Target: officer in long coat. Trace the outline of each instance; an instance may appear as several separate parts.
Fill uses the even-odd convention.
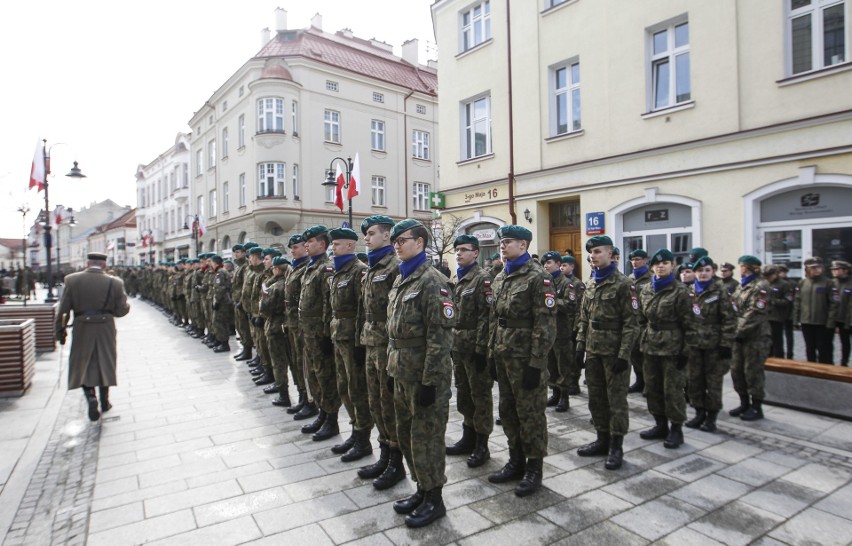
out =
[[[111,407],[108,398],[109,387],[117,384],[116,365],[117,355],[114,317],[123,317],[130,311],[122,281],[105,273],[107,256],[101,253],[89,253],[87,257],[87,270],[66,276],[63,293],[57,314],[55,328],[60,342],[64,345],[69,317],[73,311],[73,333],[69,364],[68,389],[82,388],[88,404],[89,420],[96,421],[100,416],[94,387],[99,387],[102,411],[107,412]]]

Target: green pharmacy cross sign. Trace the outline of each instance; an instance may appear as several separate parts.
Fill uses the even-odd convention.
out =
[[[445,209],[445,197],[444,193],[440,192],[430,192],[429,196],[431,208],[436,209]]]

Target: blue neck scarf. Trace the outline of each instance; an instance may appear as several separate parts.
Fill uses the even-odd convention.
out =
[[[601,269],[595,269],[593,273],[593,277],[596,283],[599,283],[607,279],[616,269],[616,262],[611,262],[609,266]]]
[[[696,279],[693,284],[694,289],[696,294],[700,294],[713,284],[714,281],[713,277],[707,281],[703,282]]]
[[[637,279],[644,275],[648,270],[648,266],[647,265],[640,268],[637,268],[633,270],[634,279]]]
[[[512,273],[517,270],[528,262],[531,258],[529,253],[525,252],[523,255],[514,260],[509,260],[507,259],[505,264],[504,269],[507,275]]]
[[[460,280],[473,268],[476,264],[475,262],[470,265],[464,268],[458,267],[457,270],[457,279]]]
[[[307,256],[303,256],[305,257],[299,258],[294,260],[293,265],[294,268],[296,268],[307,261],[310,258]]]
[[[388,245],[379,249],[368,251],[368,264],[371,268],[378,264],[385,256],[393,252],[393,245]]]
[[[554,279],[559,277],[561,274],[561,270],[557,270],[557,271],[551,273],[551,274]]]
[[[334,256],[334,260],[335,270],[338,271],[349,262],[357,256],[354,254],[347,254],[349,255]]]
[[[427,262],[427,257],[425,251],[423,251],[409,260],[400,262],[399,269],[403,280],[406,278],[422,265]]]
[[[308,266],[312,265],[317,261],[321,259],[326,255],[324,254],[320,254],[318,255],[309,257],[309,261]]]
[[[747,276],[741,278],[741,287],[744,287],[755,279],[757,274],[755,273],[754,273]]]
[[[659,278],[655,276],[652,279],[653,288],[656,293],[673,283],[675,279],[674,272],[667,277]]]

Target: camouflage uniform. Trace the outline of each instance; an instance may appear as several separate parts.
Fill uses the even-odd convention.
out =
[[[779,276],[770,284],[768,304],[768,320],[770,325],[772,342],[771,343],[770,356],[780,358],[784,358],[784,324],[790,314],[792,308],[795,295],[795,288],[783,278]]]
[[[272,267],[267,269],[262,265],[263,270],[257,273],[254,278],[254,285],[252,289],[252,314],[256,317],[255,334],[256,332],[255,344],[257,351],[260,356],[261,363],[266,367],[266,371],[274,377],[273,361],[269,349],[268,340],[266,334],[266,323],[269,317],[261,308],[261,303],[268,294],[268,289],[267,282],[271,280],[272,276]]]
[[[694,294],[692,309],[694,315],[693,328],[687,339],[689,359],[687,370],[687,380],[689,399],[694,407],[717,412],[722,409],[723,380],[730,367],[730,358],[724,358],[720,353],[720,348],[733,349],[736,326],[736,318],[727,289],[720,283],[713,283],[699,294]]]
[[[573,334],[573,327],[577,304],[576,293],[572,287],[569,279],[560,273],[552,279],[552,289],[556,297],[556,332],[553,345],[549,355],[548,369],[550,377],[549,382],[550,386],[561,389],[561,397],[567,397],[567,388],[571,383],[570,364],[574,357]]]
[[[576,352],[576,337],[581,305],[586,288],[585,284],[577,277],[573,275],[564,277],[568,280],[568,300],[574,303],[567,308],[570,322],[571,342],[572,349]],[[567,384],[570,386],[576,386],[579,390],[579,382],[582,372],[581,368],[579,368],[573,358],[570,358],[568,364],[568,377]]]
[[[306,371],[304,366],[303,343],[299,322],[299,299],[302,281],[309,258],[294,261],[293,267],[285,281],[284,294],[286,319],[284,325],[285,331],[289,338],[291,355],[290,360],[294,380],[300,393],[306,393]]]
[[[202,268],[197,268],[192,276],[192,290],[191,303],[194,315],[194,323],[197,325],[199,334],[203,334],[208,325],[205,319],[202,305],[203,299],[203,295],[201,291],[201,286],[203,281],[204,275]]]
[[[833,340],[835,305],[832,296],[832,288],[833,282],[825,274],[814,278],[804,278],[800,281],[796,291],[794,302],[794,323],[800,324],[806,347],[806,356],[808,361],[826,364],[833,364]]]
[[[265,318],[264,331],[276,386],[280,392],[287,392],[289,385],[287,374],[291,367],[291,348],[289,339],[283,328],[285,317],[286,302],[284,295],[286,281],[290,270],[286,268],[284,273],[272,276],[267,282],[267,290],[262,297],[259,310]]]
[[[220,265],[212,274],[213,280],[211,292],[212,310],[213,314],[212,318],[213,336],[218,343],[223,344],[228,344],[230,330],[229,332],[230,317],[232,310],[232,301],[230,296],[231,278],[231,274]]]
[[[754,400],[762,401],[765,397],[764,386],[764,365],[769,351],[770,341],[770,330],[768,322],[768,295],[770,288],[766,281],[755,279],[744,286],[737,288],[732,297],[732,305],[737,315],[737,324],[731,371],[731,376],[736,392],[742,397],[752,396]]]
[[[250,331],[253,344],[258,350],[258,356],[262,358],[260,347],[260,335],[257,327],[255,323],[259,316],[259,298],[255,297],[258,277],[262,275],[264,268],[263,263],[256,265],[249,265],[244,278],[241,299],[241,304],[246,313],[250,323]]]
[[[342,404],[337,388],[334,359],[330,338],[331,309],[329,300],[330,286],[329,280],[334,272],[327,255],[323,254],[311,258],[302,279],[299,304],[299,314],[304,345],[304,362],[307,367],[311,393],[322,410],[327,414],[336,414]]]
[[[644,390],[644,362],[642,350],[641,349],[640,336],[638,336],[632,349],[630,361],[638,383]],[[637,278],[635,276],[635,272],[629,277],[635,286],[638,295],[644,287],[652,282],[653,275],[649,267],[644,273]]]
[[[235,306],[235,318],[236,330],[240,338],[240,342],[248,355],[253,348],[250,326],[247,314],[241,303],[244,283],[249,266],[246,258],[241,258],[234,261],[237,267],[234,272],[232,282],[231,296]]]
[[[446,484],[444,439],[448,417],[452,368],[447,347],[452,346],[452,329],[456,324],[456,315],[446,278],[426,261],[405,278],[398,276],[389,294],[387,326],[389,339],[387,372],[395,380],[394,400],[399,444],[414,478],[420,488],[426,492]],[[434,403],[424,407],[419,402],[421,391],[426,386],[435,388]]]

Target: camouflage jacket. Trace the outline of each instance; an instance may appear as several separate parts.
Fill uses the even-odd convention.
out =
[[[266,281],[266,291],[262,293],[259,309],[260,314],[267,319],[264,326],[264,332],[268,335],[278,333],[283,333],[282,329],[286,319],[286,305],[284,295],[286,283],[288,276],[287,272],[273,276]]]
[[[271,266],[270,268],[264,270],[255,276],[253,291],[253,302],[252,304],[256,310],[256,315],[265,318],[269,318],[261,309],[262,300],[269,296],[269,289],[267,283],[270,282],[273,277]]]
[[[212,289],[212,303],[218,307],[230,306],[232,303],[230,290],[231,286],[231,273],[226,270],[222,267],[218,267],[212,275],[213,276]]]
[[[487,356],[488,345],[490,309],[492,301],[492,280],[489,274],[479,265],[475,264],[460,281],[454,274],[450,284],[453,288],[453,294],[458,316],[453,339],[453,350],[462,353],[475,353]]]
[[[732,296],[734,310],[737,314],[737,327],[735,337],[741,339],[753,339],[770,335],[770,328],[768,322],[768,295],[770,288],[767,282],[763,280],[755,279],[743,287],[739,286]]]
[[[387,321],[388,312],[389,294],[394,283],[399,274],[399,260],[394,252],[391,252],[368,270],[362,281],[363,310],[364,314],[363,329],[361,335],[361,343],[365,346],[384,346],[388,344]]]
[[[264,269],[263,263],[253,266],[248,266],[243,282],[241,297],[241,304],[244,310],[250,317],[254,317],[258,315],[259,310],[254,292],[257,284],[257,278],[263,273]]]
[[[815,324],[833,328],[835,305],[832,299],[832,281],[825,275],[813,279],[805,278],[799,282],[794,301],[794,324]]]
[[[306,337],[330,337],[331,308],[330,303],[330,280],[334,273],[334,270],[327,255],[318,256],[314,263],[307,265],[302,281],[299,302],[299,313],[301,332]]]
[[[843,324],[845,328],[849,328],[852,323],[852,277],[848,277],[844,279],[835,279],[837,303],[837,309],[835,317],[836,323]]]
[[[782,278],[778,277],[770,284],[769,297],[768,320],[776,322],[784,322],[790,316],[795,296],[795,287]]]
[[[354,339],[357,345],[361,345],[360,338],[363,322],[361,281],[366,273],[367,266],[356,257],[353,257],[338,270],[334,272],[330,282],[330,304],[332,311],[332,317],[330,325],[330,332],[333,340],[347,340]]]
[[[639,314],[639,303],[635,288],[629,278],[616,270],[606,279],[599,283],[592,280],[586,289],[581,306],[580,315],[578,321],[577,344],[583,343],[587,352],[598,355],[613,356],[626,360],[630,359],[631,349],[639,334],[639,327],[637,319]]]
[[[699,294],[693,293],[692,306],[692,311],[694,315],[692,332],[687,338],[687,344],[689,348],[704,349],[711,349],[722,346],[727,347],[733,346],[737,322],[730,295],[724,285],[718,282],[714,282]]]
[[[573,332],[574,318],[576,314],[576,293],[573,300],[569,297],[571,292],[569,285],[571,284],[568,278],[561,274],[552,278],[554,292],[556,296],[556,339],[561,340],[573,339]]]
[[[388,351],[388,375],[400,380],[435,386],[449,385],[452,372],[449,348],[452,344],[452,329],[457,323],[457,316],[446,277],[430,265],[427,261],[404,279],[398,274],[390,291],[387,311]]]
[[[197,303],[203,301],[203,296],[201,290],[201,286],[203,282],[204,277],[204,273],[200,267],[199,269],[195,270],[192,276],[192,291],[191,300],[193,303]]]
[[[499,356],[512,359],[521,359],[530,366],[539,369],[545,369],[547,365],[547,356],[555,340],[556,332],[556,296],[551,275],[545,271],[537,260],[532,259],[507,276],[504,268],[493,280],[493,300],[490,321],[489,347],[492,357]]]
[[[635,272],[628,277],[633,283],[636,288],[638,294],[642,289],[645,285],[652,283],[653,275],[649,267],[640,277],[636,278],[635,276]]]
[[[297,266],[292,268],[286,279],[284,289],[285,311],[286,318],[285,325],[288,329],[292,329],[297,332],[299,327],[299,300],[302,281],[308,260],[306,259]]]
[[[720,278],[720,281],[723,287],[725,288],[729,295],[733,294],[739,285],[739,283],[736,279],[732,277],[726,278]]]
[[[640,309],[644,323],[640,336],[640,348],[643,353],[649,355],[675,356],[685,354],[685,341],[691,332],[693,315],[692,299],[688,287],[674,280],[667,286],[658,291],[654,290],[653,283],[646,283],[639,292]]]
[[[573,306],[569,307],[569,312],[571,315],[571,335],[572,339],[576,337],[577,328],[580,312],[580,307],[585,293],[586,287],[582,280],[572,274],[571,276],[567,276],[566,278],[569,282],[567,290],[567,293],[569,301],[573,302]]]
[[[236,303],[240,303],[245,275],[248,269],[248,263],[246,258],[235,260],[236,269],[234,270],[231,287],[231,294],[232,300]]]

